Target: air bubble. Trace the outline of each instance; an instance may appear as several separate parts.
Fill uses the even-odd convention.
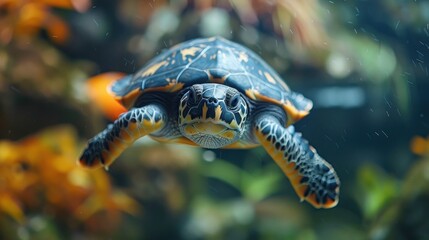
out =
[[[216,155],[213,151],[207,150],[205,151],[204,151],[202,156],[204,161],[211,162],[215,160],[216,159]]]

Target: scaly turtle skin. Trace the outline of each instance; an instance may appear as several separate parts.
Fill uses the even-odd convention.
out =
[[[138,72],[115,82],[111,88],[112,95],[129,110],[111,124],[102,132],[90,140],[80,159],[80,164],[89,167],[108,166],[120,155],[122,151],[140,137],[147,135],[161,142],[183,143],[212,149],[221,148],[247,148],[262,145],[287,176],[296,192],[302,200],[306,200],[316,207],[328,208],[333,207],[338,203],[339,187],[339,180],[333,168],[296,132],[291,124],[307,115],[312,107],[312,102],[301,95],[291,91],[279,75],[251,50],[222,38],[198,39],[182,43],[157,56]]]

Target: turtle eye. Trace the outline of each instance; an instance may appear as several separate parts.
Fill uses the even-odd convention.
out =
[[[228,106],[230,110],[237,110],[239,106],[240,100],[240,96],[241,95],[237,94],[235,95],[229,99]]]
[[[239,92],[236,90],[231,88],[227,90],[226,97],[226,103],[229,109],[234,111],[238,109],[239,108],[240,100],[241,97]]]
[[[196,103],[196,94],[194,89],[192,88],[191,88],[188,95],[188,102],[194,104]]]
[[[188,98],[188,103],[191,104],[197,104],[200,100],[202,91],[202,87],[199,85],[194,85],[194,86],[190,88]]]

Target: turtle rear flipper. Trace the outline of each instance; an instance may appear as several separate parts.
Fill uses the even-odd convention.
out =
[[[165,125],[167,115],[164,109],[158,105],[149,105],[141,108],[135,108],[123,114],[112,124],[111,124],[103,131],[90,140],[87,147],[84,151],[79,160],[80,165],[88,167],[97,167],[104,166],[106,169],[122,152],[126,148],[139,138],[162,129]]]
[[[289,179],[294,189],[301,199],[307,201],[317,208],[330,208],[336,206],[338,202],[340,181],[331,165],[318,155],[314,148],[310,146],[306,140],[301,138],[301,134],[295,132],[293,127],[285,128],[273,117],[268,115],[259,117],[255,123],[254,132],[257,138],[269,154],[275,161]]]

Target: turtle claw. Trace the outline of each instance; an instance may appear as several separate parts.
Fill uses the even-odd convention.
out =
[[[101,133],[89,141],[87,148],[84,151],[79,159],[79,163],[80,165],[85,167],[96,168],[102,166],[107,166],[106,163],[105,158],[102,153],[103,151],[103,146],[102,142],[105,138],[106,130]]]
[[[318,208],[332,208],[338,204],[338,200],[340,183],[336,174],[332,166],[323,159],[315,152],[314,153],[313,157],[315,164],[311,171],[307,172],[306,176],[302,177],[298,186],[294,187],[300,197],[310,202],[314,206]]]

